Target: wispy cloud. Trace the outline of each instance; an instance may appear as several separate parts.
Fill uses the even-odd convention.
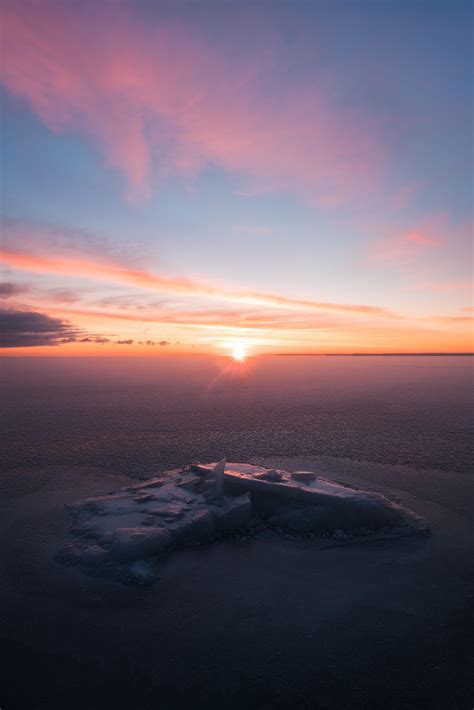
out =
[[[110,342],[110,339],[105,337],[99,336],[89,336],[79,339],[79,342],[84,343],[88,343],[105,344]]]
[[[474,317],[465,315],[466,316],[454,315],[448,315],[444,316],[432,316],[428,320],[450,325],[474,323]]]
[[[145,341],[139,341],[139,345],[156,346],[165,347],[171,345],[170,341],[162,340],[157,342],[152,340],[149,340]]]
[[[222,331],[257,332],[270,331],[301,333],[305,331],[331,330],[348,327],[354,325],[354,320],[351,316],[332,313],[315,315],[308,312],[300,312],[292,313],[288,311],[281,312],[273,310],[250,311],[246,309],[239,311],[220,309],[215,310],[203,309],[176,310],[130,309],[126,312],[108,309],[87,308],[49,307],[44,303],[50,312],[57,313],[73,318],[92,318],[122,321],[132,323],[152,324],[156,326],[171,326],[183,329]],[[152,344],[156,341],[151,341],[144,344]],[[161,345],[167,341],[157,342]]]
[[[440,281],[438,282],[420,282],[415,285],[415,289],[424,291],[445,292],[447,293],[461,291],[473,291],[473,281]]]
[[[187,278],[166,276],[139,269],[132,269],[117,263],[94,260],[88,256],[71,258],[66,256],[55,257],[23,252],[5,248],[0,255],[3,263],[15,269],[28,272],[70,275],[83,278],[94,279],[166,293],[208,298],[226,301],[264,306],[272,308],[295,309],[317,311],[331,311],[373,316],[394,317],[392,313],[383,307],[360,304],[347,304],[294,298],[276,294],[247,290],[239,290],[210,284]]]
[[[30,289],[28,285],[24,284],[19,284],[7,282],[2,282],[4,283],[0,283],[0,298],[1,300],[13,298],[21,294],[27,293]]]
[[[64,289],[59,288],[55,289],[48,289],[47,292],[48,297],[52,302],[70,304],[77,302],[80,298],[80,294],[76,292],[69,289]]]
[[[390,229],[388,235],[373,242],[370,247],[370,255],[372,259],[402,265],[413,261],[425,254],[427,249],[440,247],[445,239],[444,233],[448,227],[448,220],[445,214],[431,217],[412,227],[403,229]]]
[[[253,50],[239,62],[223,44],[218,49],[196,31],[161,17],[160,22],[149,26],[134,10],[133,4],[113,3],[113,23],[107,21],[108,4],[87,4],[87,14],[78,3],[60,3],[44,0],[40,3],[3,3],[2,12],[5,31],[1,79],[8,90],[26,101],[38,118],[54,131],[78,133],[91,139],[105,157],[107,165],[120,171],[127,178],[129,198],[136,200],[150,197],[155,177],[173,174],[189,179],[210,164],[244,176],[248,190],[295,190],[310,201],[338,205],[375,188],[382,158],[381,142],[376,142],[377,125],[368,115],[334,103],[327,82],[314,77],[280,83],[276,32],[270,44]]]

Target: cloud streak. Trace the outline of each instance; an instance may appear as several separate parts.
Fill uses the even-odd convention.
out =
[[[153,290],[158,292],[208,298],[226,301],[277,308],[317,311],[332,311],[365,316],[378,316],[394,318],[394,314],[382,307],[359,304],[343,304],[294,298],[262,292],[232,289],[210,285],[201,281],[186,278],[165,276],[138,269],[131,269],[117,263],[96,261],[86,257],[67,258],[67,256],[53,257],[17,251],[5,247],[0,256],[4,264],[12,268],[28,272],[67,275],[91,279],[97,279],[118,284]]]
[[[4,300],[8,299],[13,298],[30,290],[27,285],[4,282],[0,284],[0,299]]]
[[[425,282],[417,283],[414,287],[418,290],[434,291],[435,292],[447,293],[463,291],[468,291],[472,292],[473,286],[472,281],[444,281],[442,282]]]

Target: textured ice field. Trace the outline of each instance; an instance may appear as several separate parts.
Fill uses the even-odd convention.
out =
[[[472,357],[382,357],[378,358],[270,357],[249,359],[243,368],[230,367],[227,358],[55,358],[53,368],[49,357],[0,360],[0,373],[3,398],[0,432],[3,455],[1,465],[5,471],[20,466],[94,466],[141,479],[192,461],[218,460],[225,455],[237,462],[260,456],[325,456],[412,467],[469,473],[473,472],[472,423]]]

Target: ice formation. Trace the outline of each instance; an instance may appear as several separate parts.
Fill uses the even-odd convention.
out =
[[[239,463],[226,463],[225,459],[215,464],[194,464],[181,471],[171,471],[160,477],[116,491],[108,495],[84,500],[67,506],[73,520],[71,540],[62,547],[58,554],[59,559],[66,564],[77,564],[89,574],[118,576],[124,580],[147,583],[155,579],[153,560],[166,552],[185,546],[211,541],[228,534],[247,530],[255,520],[260,526],[299,536],[330,536],[340,539],[383,532],[400,534],[426,531],[426,526],[420,518],[377,493],[363,491],[330,481],[310,471],[289,472]]]

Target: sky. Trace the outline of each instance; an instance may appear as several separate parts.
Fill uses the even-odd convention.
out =
[[[334,0],[306,2],[187,2],[18,0],[0,5],[4,31],[0,75],[2,114],[2,239],[0,301],[0,343],[3,355],[157,355],[177,353],[317,353],[472,352],[473,65],[472,4],[454,0]]]

